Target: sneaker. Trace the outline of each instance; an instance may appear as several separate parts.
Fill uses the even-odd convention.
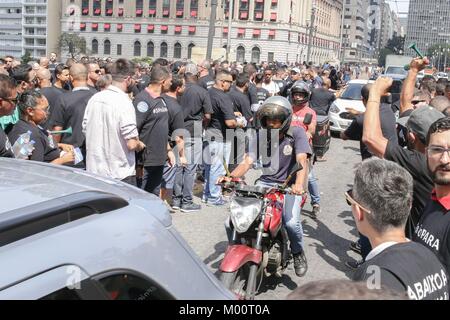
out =
[[[317,219],[318,213],[319,215],[321,211],[320,209],[320,205],[318,204],[314,204],[313,207],[312,213],[312,217],[313,219]]]
[[[205,204],[207,204],[208,201],[206,197],[202,196],[202,198],[201,202]]]
[[[173,200],[172,204],[171,208],[172,206],[172,209],[176,210],[180,210],[181,206],[181,205],[180,201]]]
[[[363,260],[358,260],[360,261],[353,260],[355,261],[348,261],[344,264],[349,268],[355,270],[359,268],[364,262]]]
[[[298,254],[296,254],[293,256],[294,260],[294,268],[295,272],[298,277],[303,277],[306,273],[308,269],[307,260],[305,255],[303,251]]]
[[[356,241],[350,244],[350,249],[355,252],[361,255],[361,248],[360,244]]]
[[[173,208],[167,201],[168,200],[164,200],[164,204],[165,204],[170,213],[174,213],[176,212]]]
[[[228,204],[229,203],[222,198],[219,199],[214,202],[208,202],[207,204],[210,206],[218,207],[222,207]]]
[[[200,210],[201,210],[202,207],[199,205],[192,203],[188,204],[183,204],[181,207],[181,212],[188,213],[196,212]]]

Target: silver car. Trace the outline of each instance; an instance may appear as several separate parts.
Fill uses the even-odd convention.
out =
[[[174,228],[168,211],[164,204],[154,196],[121,182],[97,177],[75,169],[35,162],[0,158],[0,299],[108,299],[119,300],[124,299],[147,300],[170,299],[234,299],[233,295],[227,291],[191,249]]]

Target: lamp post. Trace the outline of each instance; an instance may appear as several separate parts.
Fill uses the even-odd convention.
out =
[[[441,46],[439,46],[438,57],[438,72],[440,72],[441,54],[442,50]]]
[[[316,9],[315,7],[315,3],[313,3],[313,5],[311,15],[311,24],[309,27],[309,37],[307,53],[307,63],[311,62],[310,61],[311,53],[312,42],[314,33],[315,17],[315,13]]]
[[[232,22],[232,18],[234,11],[234,0],[230,0],[229,3],[228,14],[229,12],[228,25],[227,43],[226,60],[229,61],[229,58],[231,50],[231,34]]]
[[[215,32],[215,27],[217,8],[217,4],[218,6],[217,0],[211,0],[211,12],[209,28],[208,39],[207,47],[206,60],[210,60],[212,56],[212,51],[213,43]]]

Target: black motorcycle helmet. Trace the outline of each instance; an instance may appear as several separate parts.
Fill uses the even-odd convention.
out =
[[[256,116],[260,123],[263,129],[268,129],[267,124],[267,119],[277,119],[281,121],[282,125],[280,131],[284,133],[289,129],[291,123],[293,110],[290,102],[286,98],[279,96],[275,96],[269,98],[261,105],[256,114]]]
[[[305,103],[309,101],[311,96],[311,92],[310,88],[308,84],[302,81],[298,81],[294,83],[294,84],[291,88],[290,95],[291,93],[291,100],[293,104],[298,104],[300,105]],[[293,97],[295,93],[300,93],[304,95],[304,99],[300,100],[294,101],[294,97]]]

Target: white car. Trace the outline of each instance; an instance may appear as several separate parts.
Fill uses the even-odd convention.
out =
[[[363,80],[353,80],[348,83],[347,87],[343,93],[340,98],[336,99],[331,106],[329,112],[329,116],[331,125],[330,130],[336,132],[342,132],[346,130],[350,125],[354,118],[354,116],[347,111],[347,108],[351,108],[356,110],[360,112],[365,112],[365,108],[362,101],[361,90],[365,85],[369,83],[373,83],[375,81]]]
[[[443,79],[441,78],[449,80],[448,74],[444,72],[440,72],[436,74],[436,78],[439,79]]]

